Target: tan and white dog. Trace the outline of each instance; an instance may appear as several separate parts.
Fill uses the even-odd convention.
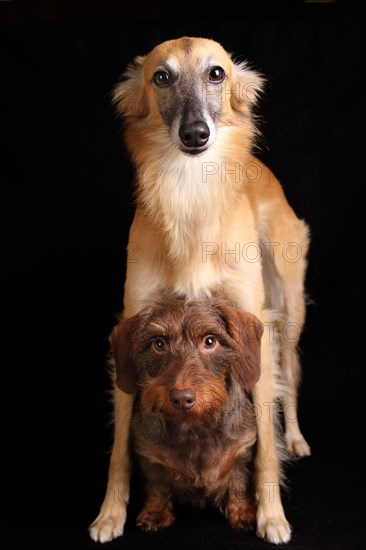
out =
[[[281,464],[276,444],[276,429],[272,411],[278,395],[276,355],[280,360],[280,370],[288,390],[281,395],[285,422],[285,439],[288,450],[296,456],[309,455],[310,449],[300,431],[297,419],[297,398],[300,375],[297,347],[305,317],[305,296],[304,285],[309,237],[307,224],[297,217],[287,201],[280,184],[271,171],[251,154],[257,134],[253,107],[264,85],[264,79],[244,62],[236,63],[218,42],[202,38],[184,37],[162,43],[145,56],[138,57],[131,63],[114,89],[114,105],[124,118],[126,143],[136,168],[136,213],[130,230],[123,316],[127,318],[136,314],[145,305],[157,299],[218,297],[231,300],[236,306],[253,314],[263,322],[266,328],[261,345],[261,376],[252,393],[257,410],[258,440],[255,461],[255,477],[257,504],[257,535],[272,543],[282,543],[290,540],[291,530],[283,509],[280,492]],[[122,381],[115,388],[115,431],[106,495],[98,516],[90,527],[90,535],[96,541],[105,542],[123,534],[129,493],[131,463],[128,448],[129,427],[134,396]],[[280,353],[273,349],[273,310],[279,313]]]

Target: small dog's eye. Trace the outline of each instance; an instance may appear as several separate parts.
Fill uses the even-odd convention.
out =
[[[153,81],[157,86],[162,88],[167,87],[169,86],[171,79],[171,78],[168,72],[161,70],[159,70],[154,73],[153,77]]]
[[[225,73],[224,69],[218,66],[216,66],[211,69],[209,73],[209,80],[214,83],[219,83],[223,81],[225,77]]]
[[[215,337],[211,336],[206,336],[203,341],[204,347],[208,349],[212,349],[216,347],[217,343],[217,339]]]
[[[156,338],[152,343],[154,350],[160,352],[165,351],[166,347],[166,343],[164,339],[162,338]]]

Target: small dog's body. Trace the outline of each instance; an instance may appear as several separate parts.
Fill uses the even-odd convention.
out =
[[[233,528],[249,529],[255,524],[255,503],[252,480],[247,466],[252,457],[252,449],[256,439],[256,423],[254,407],[248,395],[260,375],[260,340],[263,330],[262,324],[252,315],[237,309],[221,301],[178,301],[149,306],[135,316],[123,322],[114,329],[111,338],[119,383],[130,386],[135,383],[139,389],[132,426],[133,443],[147,482],[147,500],[137,519],[137,525],[153,532],[174,522],[172,496],[202,506],[209,502],[218,507],[226,516]]]
[[[216,42],[202,38],[185,37],[160,44],[144,57],[137,57],[127,69],[114,91],[114,101],[119,113],[124,117],[126,143],[136,168],[136,213],[130,230],[123,317],[133,317],[146,303],[176,297],[205,299],[213,297],[227,299],[237,307],[254,315],[265,325],[265,334],[261,341],[261,377],[252,390],[253,401],[262,414],[257,415],[257,442],[254,463],[257,501],[257,535],[273,543],[288,542],[292,532],[284,513],[280,492],[280,460],[276,447],[276,434],[269,409],[279,395],[276,377],[276,359],[273,352],[272,319],[275,310],[280,334],[280,368],[287,390],[281,395],[284,411],[286,443],[289,451],[299,457],[311,453],[297,422],[297,396],[300,374],[297,347],[305,319],[305,296],[304,283],[309,240],[307,223],[298,218],[287,201],[280,184],[271,171],[252,155],[252,149],[257,134],[253,106],[262,89],[263,79],[245,63],[238,63]],[[106,495],[98,516],[89,529],[93,540],[104,542],[122,534],[126,517],[131,466],[127,445],[134,398],[124,385],[117,386],[115,393],[115,432]],[[123,410],[123,423],[117,420]],[[119,498],[115,498],[117,486]]]

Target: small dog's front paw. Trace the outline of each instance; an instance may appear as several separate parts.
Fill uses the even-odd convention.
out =
[[[175,520],[175,517],[171,510],[167,509],[161,510],[147,510],[143,509],[139,514],[136,521],[136,525],[140,528],[145,531],[151,532],[155,532],[159,530],[167,527],[173,524]]]
[[[90,525],[89,530],[90,537],[96,542],[105,543],[119,536],[123,535],[124,526],[126,519],[126,508],[127,507],[115,504],[115,506],[111,507],[107,510],[102,510],[94,522]]]
[[[248,505],[244,505],[244,503],[229,503],[226,508],[225,514],[229,521],[232,528],[247,531],[254,529],[256,518],[255,510],[254,506]]]
[[[291,536],[291,528],[285,517],[269,517],[267,518],[263,517],[260,519],[257,518],[257,536],[271,543],[276,544],[286,543],[290,540]]]

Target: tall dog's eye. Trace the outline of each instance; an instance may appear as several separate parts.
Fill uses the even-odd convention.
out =
[[[209,349],[214,349],[216,346],[218,342],[216,338],[213,336],[209,336],[211,335],[207,336],[206,336],[203,341],[204,348]]]
[[[159,70],[154,73],[153,77],[153,81],[157,86],[162,88],[167,87],[170,85],[171,79],[170,74],[167,72],[163,70]]]
[[[225,77],[225,73],[224,69],[218,66],[216,66],[211,69],[209,73],[209,80],[214,83],[219,83],[223,81]]]
[[[166,340],[165,342],[164,338],[158,337],[160,338],[156,338],[152,343],[152,346],[154,350],[158,352],[162,352],[166,350]]]

